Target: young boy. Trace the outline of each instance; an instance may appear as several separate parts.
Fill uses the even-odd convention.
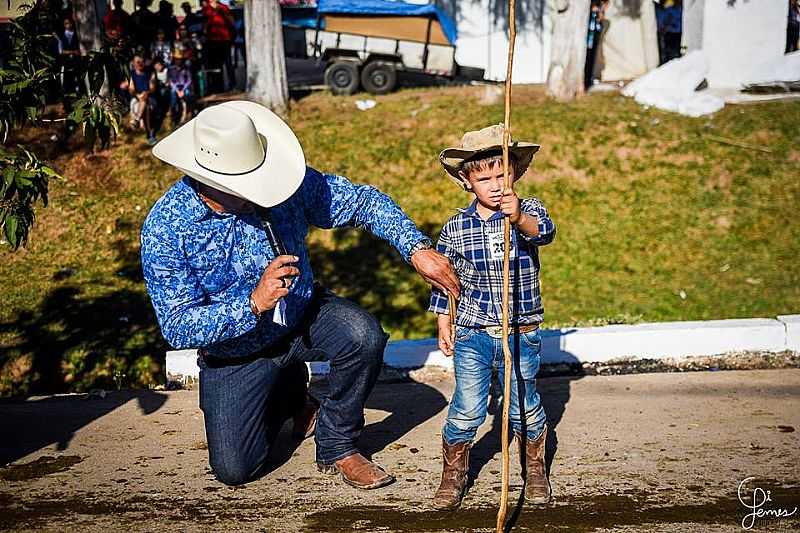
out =
[[[461,296],[456,310],[449,309],[447,295],[434,288],[429,311],[437,313],[439,348],[448,356],[454,356],[456,386],[443,430],[443,470],[441,483],[433,498],[434,508],[451,509],[459,505],[465,491],[469,462],[469,450],[477,430],[485,419],[493,365],[497,365],[502,379],[504,368],[501,327],[504,245],[504,218],[508,217],[512,225],[510,257],[511,273],[509,317],[510,330],[509,343],[513,357],[511,384],[510,424],[520,445],[520,459],[525,480],[524,498],[534,503],[547,503],[550,498],[550,487],[545,470],[546,418],[535,385],[535,377],[539,368],[541,343],[538,330],[543,317],[539,286],[539,268],[538,247],[548,244],[555,238],[555,226],[541,202],[535,198],[520,200],[513,190],[504,188],[502,156],[503,125],[466,133],[459,147],[443,150],[440,161],[451,178],[463,189],[476,195],[474,201],[448,220],[443,228],[436,248],[451,260],[461,282]],[[524,174],[540,146],[516,141],[509,146],[509,172],[513,181]],[[451,341],[450,313],[455,311],[455,346]]]

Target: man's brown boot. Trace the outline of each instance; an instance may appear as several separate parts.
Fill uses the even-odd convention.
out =
[[[327,474],[331,474],[340,473],[343,481],[348,484],[356,488],[368,490],[383,487],[392,483],[395,481],[395,477],[389,474],[378,465],[368,460],[359,453],[355,453],[328,465],[317,463],[318,470]]]
[[[460,504],[466,487],[469,461],[469,450],[472,443],[466,442],[453,445],[448,445],[443,439],[443,467],[441,483],[433,498],[432,504],[434,508],[444,510],[457,508]]]
[[[551,487],[546,473],[545,462],[545,456],[547,432],[547,425],[541,434],[535,441],[529,441],[524,435],[516,434],[520,449],[520,461],[525,481],[524,496],[525,500],[535,504],[545,504],[549,502],[551,497]]]

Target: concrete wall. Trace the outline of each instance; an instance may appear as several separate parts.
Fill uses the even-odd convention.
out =
[[[497,3],[486,0],[457,2],[457,10],[451,10],[456,22],[459,35],[456,44],[456,61],[463,65],[486,69],[485,78],[495,80],[504,80],[506,76],[508,41],[508,27],[505,19],[492,13],[492,6]],[[550,20],[546,13],[540,18],[530,9],[526,19],[518,24],[512,80],[515,83],[543,83],[546,79],[549,66],[551,29]],[[538,2],[527,2],[531,5],[538,5]]]
[[[710,67],[707,78],[710,88],[738,88],[752,80],[760,65],[767,62],[777,61],[784,55],[787,20],[787,2],[780,0],[714,0],[706,1],[703,19],[703,31],[702,48]]]
[[[683,5],[683,21],[682,46],[686,47],[687,52],[702,49],[703,31],[703,20],[705,8],[705,0],[684,0]]]
[[[606,11],[608,29],[603,33],[599,60],[603,65],[600,78],[605,81],[626,80],[638,77],[658,66],[658,53],[657,30],[653,0],[643,0],[637,5],[629,0],[611,0]]]

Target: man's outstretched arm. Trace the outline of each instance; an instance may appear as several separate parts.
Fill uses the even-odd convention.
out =
[[[364,227],[378,237],[388,242],[398,250],[405,260],[410,262],[421,276],[433,286],[458,295],[458,281],[448,259],[432,249],[424,249],[412,254],[418,244],[428,239],[391,198],[374,187],[367,185],[355,185],[344,177],[322,173],[308,166],[300,191],[307,219],[312,225],[327,229],[346,226]]]

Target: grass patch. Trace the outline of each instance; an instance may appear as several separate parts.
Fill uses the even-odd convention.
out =
[[[795,214],[800,196],[798,169],[800,151],[793,144],[800,119],[800,101],[728,107],[710,118],[693,119],[642,107],[618,95],[592,95],[569,105],[546,100],[538,87],[516,87],[511,129],[516,137],[543,145],[529,174],[518,184],[520,194],[542,198],[560,229],[556,241],[542,251],[542,283],[548,326],[766,316],[797,312],[800,299],[800,222]],[[180,175],[155,160],[140,135],[125,135],[113,149],[92,158],[75,152],[50,156],[69,181],[53,185],[51,206],[40,211],[28,249],[14,254],[2,250],[3,305],[0,311],[0,394],[156,384],[165,349],[140,277],[138,233],[150,206]],[[440,149],[457,143],[463,131],[502,121],[502,104],[480,106],[481,88],[411,89],[377,98],[378,106],[366,112],[356,111],[355,98],[314,94],[295,104],[288,119],[303,144],[309,164],[323,171],[346,175],[356,182],[373,184],[392,196],[421,227],[433,236],[454,210],[470,200],[445,177],[436,160]],[[436,322],[426,312],[428,288],[390,247],[360,230],[313,231],[308,239],[317,277],[340,294],[356,300],[377,315],[394,339],[433,336]],[[737,148],[708,140],[708,134],[770,148],[771,154]]]

